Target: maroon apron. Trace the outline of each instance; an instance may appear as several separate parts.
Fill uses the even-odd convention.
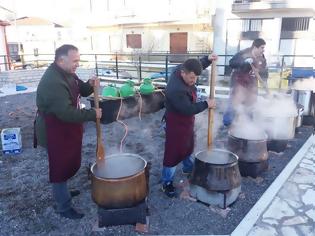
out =
[[[234,103],[234,105],[239,105],[241,104],[249,106],[254,104],[257,100],[258,88],[258,82],[256,77],[249,73],[238,72],[234,72],[233,75],[233,84],[231,92],[232,99]]]
[[[81,165],[81,154],[83,131],[83,123],[72,123],[63,121],[59,119],[54,115],[48,114],[44,114],[45,123],[46,125],[47,147],[49,162],[49,174],[50,182],[56,183],[59,182],[63,182],[75,175]],[[78,109],[79,109],[79,100],[80,96],[77,82],[72,85],[67,81],[71,91],[72,101],[72,105]]]
[[[182,161],[188,156],[192,154],[194,149],[194,125],[195,117],[194,115],[188,116],[173,112],[167,112],[165,117],[166,121],[166,133],[165,150],[164,155],[163,166],[169,167],[173,167]],[[192,94],[194,103],[196,100],[196,94],[194,91]]]

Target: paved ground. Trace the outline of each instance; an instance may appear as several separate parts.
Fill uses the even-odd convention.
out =
[[[261,235],[268,236],[275,235],[315,235],[315,149],[314,138],[312,135],[297,154],[293,157],[291,161],[279,176],[234,231],[231,235],[248,235],[252,236]]]

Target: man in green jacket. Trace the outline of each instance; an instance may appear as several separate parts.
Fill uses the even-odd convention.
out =
[[[54,62],[50,65],[40,80],[37,90],[36,102],[38,109],[35,128],[37,140],[39,145],[47,149],[49,164],[49,179],[52,184],[52,191],[53,197],[56,203],[56,212],[64,217],[72,219],[78,219],[83,217],[84,215],[76,211],[71,204],[71,197],[79,194],[79,190],[69,192],[67,185],[67,180],[76,174],[81,165],[81,155],[83,132],[83,122],[88,121],[94,121],[102,116],[102,109],[80,109],[80,96],[89,96],[93,91],[93,86],[99,85],[99,79],[93,78],[85,82],[78,78],[75,72],[79,64],[80,58],[79,49],[72,45],[63,45],[56,50]]]

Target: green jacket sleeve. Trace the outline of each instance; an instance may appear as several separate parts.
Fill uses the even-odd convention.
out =
[[[89,83],[89,81],[85,82],[81,81],[83,80],[78,80],[78,84],[81,96],[86,97],[92,94],[93,92],[93,88]]]
[[[41,93],[37,95],[44,105],[43,112],[47,114],[53,114],[61,120],[68,122],[81,123],[87,121],[96,121],[96,113],[94,109],[89,110],[85,109],[79,109],[73,106],[72,103],[70,90],[66,82],[60,79],[51,77],[46,79],[46,83],[43,83],[42,89],[39,86]]]

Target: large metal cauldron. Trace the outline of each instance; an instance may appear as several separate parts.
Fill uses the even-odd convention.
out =
[[[300,104],[297,104],[298,114],[297,120],[296,123],[296,128],[297,128],[301,127],[303,122],[303,118],[304,106]]]
[[[115,208],[124,208],[131,207],[136,205],[145,199],[148,193],[148,179],[149,175],[146,161],[141,157],[139,155],[127,153],[118,154],[110,155],[105,158],[104,165],[98,165],[94,164],[91,166],[92,180],[92,198],[95,203],[104,208],[114,209]]]
[[[238,157],[234,154],[228,151],[219,149],[214,149],[210,151],[206,150],[202,151],[196,154],[195,159],[195,163],[194,167],[190,181],[191,184],[198,185],[210,191],[227,191],[239,187],[241,183],[241,178],[238,165]]]
[[[258,119],[254,119],[259,122],[257,123],[263,125],[267,134],[269,140],[285,140],[293,139],[295,135],[295,131],[297,124],[298,119],[298,115],[296,114],[297,115],[269,116],[263,115]]]
[[[311,97],[312,91],[310,90],[303,90],[293,89],[292,92],[292,96],[296,104],[300,104],[302,105],[304,109],[303,111],[303,115],[312,115],[312,108]]]
[[[252,139],[247,139],[240,137],[238,137],[234,136],[232,132],[229,132],[228,136],[228,140],[227,149],[232,152],[236,154],[239,158],[239,161],[246,162],[251,162],[255,163],[264,161],[268,159],[267,142],[267,136],[265,133],[263,136],[256,140]]]
[[[271,124],[266,130],[268,137],[268,139],[277,139],[275,140],[282,139],[293,139],[295,135],[295,131],[297,123],[298,118],[297,114],[296,116],[278,117],[272,117],[266,118],[266,120],[270,120]]]

